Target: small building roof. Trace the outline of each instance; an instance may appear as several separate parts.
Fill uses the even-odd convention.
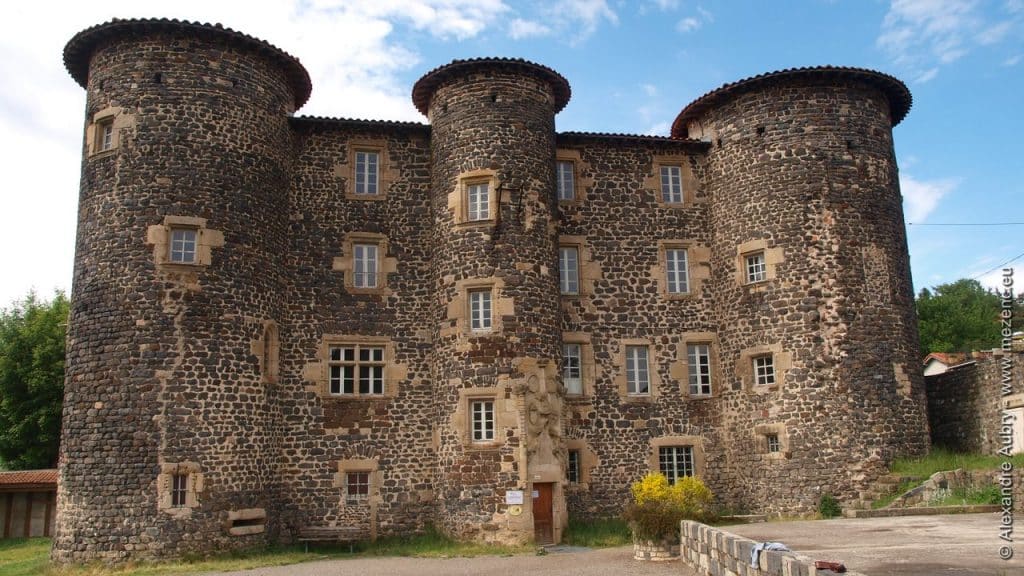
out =
[[[55,469],[6,471],[0,472],[0,491],[10,492],[25,489],[56,489],[57,485],[58,471]]]

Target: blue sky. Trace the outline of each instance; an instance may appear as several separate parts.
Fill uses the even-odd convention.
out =
[[[894,132],[907,218],[915,289],[976,275],[993,286],[1000,271],[985,272],[1024,252],[1024,226],[925,226],[929,224],[1024,222],[1021,178],[1024,166],[1024,0],[811,0],[780,2],[557,0],[517,2],[509,0],[268,0],[257,2],[178,0],[174,3],[120,0],[97,0],[73,4],[43,1],[5,5],[0,23],[0,68],[6,89],[0,92],[0,120],[6,188],[0,208],[0,307],[34,288],[43,293],[70,288],[85,95],[62,68],[61,49],[74,32],[115,17],[169,17],[220,23],[266,40],[297,56],[310,71],[314,95],[298,114],[425,121],[410,104],[411,85],[425,72],[459,57],[520,56],[553,67],[571,82],[574,97],[556,120],[559,130],[665,134],[674,117],[690,101],[726,82],[789,67],[827,64],[873,68],[904,79],[914,95],[914,108]],[[1024,270],[1024,257],[1012,264]]]

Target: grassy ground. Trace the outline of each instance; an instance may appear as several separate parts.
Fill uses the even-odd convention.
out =
[[[152,576],[241,570],[261,567],[286,565],[321,559],[375,556],[449,557],[468,557],[490,555],[510,555],[534,552],[535,546],[495,546],[458,542],[434,531],[430,531],[425,534],[400,538],[386,538],[357,547],[353,554],[347,546],[311,546],[308,553],[302,545],[232,553],[210,558],[197,558],[165,563],[145,563],[121,565],[115,568],[99,564],[57,568],[49,566],[50,540],[45,538],[0,540],[0,576]]]
[[[997,469],[1006,458],[990,455],[956,453],[942,448],[935,448],[927,456],[920,458],[902,458],[895,461],[891,468],[892,472],[900,475],[928,477],[936,472],[954,470],[960,468],[967,470]],[[1017,454],[1010,459],[1016,469],[1024,466],[1024,454]]]
[[[620,519],[606,519],[581,522],[570,519],[568,528],[563,534],[563,543],[570,545],[598,548],[620,546],[632,543],[632,535],[627,523]]]

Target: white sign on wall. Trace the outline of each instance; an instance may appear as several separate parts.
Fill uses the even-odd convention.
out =
[[[523,491],[519,490],[510,490],[506,492],[506,505],[519,505],[523,504],[524,499],[524,495]]]

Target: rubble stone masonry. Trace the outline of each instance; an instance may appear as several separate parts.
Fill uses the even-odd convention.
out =
[[[828,67],[782,71],[727,85],[684,108],[668,137],[555,132],[555,116],[569,101],[569,83],[555,71],[520,59],[459,60],[427,73],[413,88],[413,100],[431,124],[292,116],[310,95],[309,77],[297,60],[265,42],[218,26],[166,20],[116,20],[76,34],[64,50],[67,68],[87,91],[82,174],[54,556],[59,562],[169,557],[292,541],[305,529],[355,529],[364,538],[421,531],[430,524],[459,537],[499,542],[559,539],[568,519],[618,514],[632,482],[662,465],[662,454],[677,454],[680,469],[704,477],[723,505],[737,511],[797,514],[813,511],[822,493],[853,499],[897,455],[922,453],[928,442],[907,251],[890,130],[910,109],[910,92],[895,78],[867,70]],[[579,290],[560,294],[559,248],[576,249]],[[580,347],[580,394],[563,383],[563,342]],[[572,199],[556,196],[556,160],[572,162]],[[686,250],[686,285],[670,287],[668,254]],[[678,197],[662,193],[663,169],[680,183]],[[637,390],[638,355],[646,355],[646,389]],[[690,387],[702,369],[711,390]],[[702,367],[690,362],[693,349],[706,350]]]

